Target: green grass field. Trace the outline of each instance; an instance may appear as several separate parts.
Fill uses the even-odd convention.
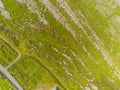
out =
[[[13,87],[8,81],[3,79],[0,77],[0,90],[9,90],[13,88]]]
[[[58,87],[59,90],[119,90],[120,88],[120,60],[119,62],[120,56],[120,16],[119,18],[120,12],[120,2],[117,0],[82,0],[2,0],[0,3],[0,65],[4,66],[9,72],[16,80],[25,90],[50,90],[55,87]],[[11,88],[11,84],[0,78],[0,90],[8,90]],[[16,88],[14,86],[13,90]]]
[[[9,45],[2,40],[0,38],[0,63],[5,66],[7,66],[9,64],[16,58],[17,54]]]

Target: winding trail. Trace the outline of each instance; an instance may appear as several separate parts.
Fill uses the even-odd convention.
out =
[[[1,39],[10,46],[13,50],[17,52],[18,55],[15,60],[6,67],[7,70],[9,68],[14,64],[20,59],[21,55],[20,51],[12,44],[6,40],[3,36],[0,35],[0,39]]]
[[[0,66],[0,70],[10,81],[18,90],[24,90],[21,86],[14,78],[1,64]]]

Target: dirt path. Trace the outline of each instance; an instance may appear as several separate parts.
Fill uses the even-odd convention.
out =
[[[9,68],[14,64],[20,59],[21,55],[20,51],[12,44],[2,36],[0,34],[0,39],[1,39],[6,43],[14,50],[16,51],[18,55],[15,60],[6,67],[7,70]]]

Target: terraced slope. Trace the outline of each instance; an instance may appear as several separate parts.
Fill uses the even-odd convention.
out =
[[[59,90],[120,90],[120,28],[120,0],[58,0],[0,0],[0,65],[6,68],[6,69],[16,80],[25,90],[51,90],[55,88],[53,87],[58,87]],[[3,79],[9,81],[10,85],[4,87],[0,86],[0,89],[4,90],[8,90],[8,88],[14,87],[13,90],[15,89],[14,85],[10,86],[11,85],[11,81],[7,80],[7,79],[3,73],[0,73],[2,79],[0,81],[0,85],[2,85],[1,83],[4,83]]]

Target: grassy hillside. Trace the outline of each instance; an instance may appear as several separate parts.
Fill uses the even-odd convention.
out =
[[[61,90],[119,90],[120,88],[120,42],[120,9],[120,4],[119,0],[59,0],[0,0],[0,65],[4,66],[12,75],[25,90],[50,90],[57,86]],[[3,90],[9,90],[10,86],[8,85]],[[4,83],[4,81],[0,79],[0,89],[1,87],[1,83]]]

